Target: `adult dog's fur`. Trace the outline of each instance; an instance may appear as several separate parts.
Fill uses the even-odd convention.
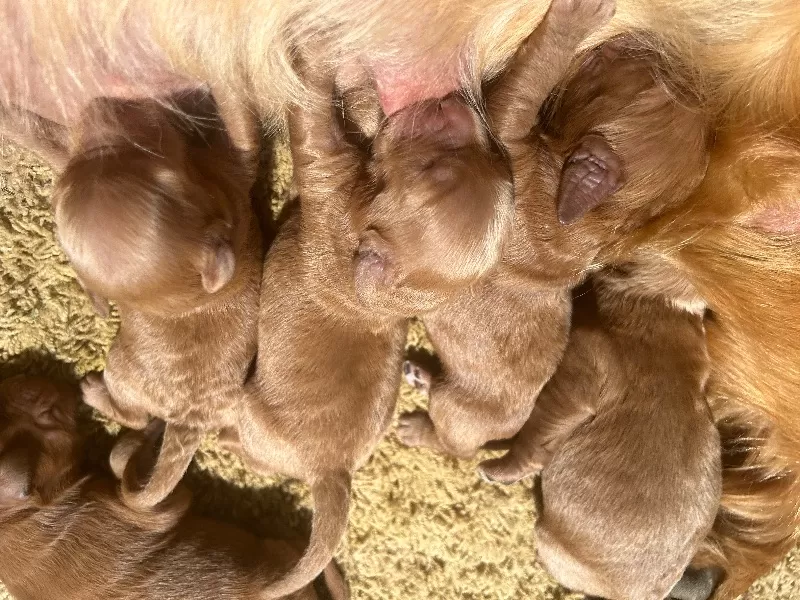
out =
[[[0,578],[17,600],[141,600],[166,598],[191,600],[260,599],[263,586],[287,569],[298,554],[292,544],[278,540],[261,540],[235,527],[187,514],[190,494],[182,487],[160,505],[148,510],[131,509],[120,501],[115,491],[115,480],[100,472],[89,471],[81,465],[81,440],[77,431],[76,412],[79,400],[77,390],[38,378],[19,376],[0,382],[0,543]],[[333,562],[325,570],[326,584],[336,600],[347,598],[346,585]],[[318,596],[310,586],[295,597],[316,600]]]
[[[235,426],[239,394],[256,349],[256,325],[262,254],[260,233],[248,199],[253,170],[215,118],[208,98],[203,97],[193,108],[193,116],[205,118],[202,124],[185,122],[153,101],[95,101],[75,139],[69,160],[53,194],[58,237],[81,282],[99,306],[110,299],[119,306],[121,324],[102,376],[90,375],[83,381],[84,400],[108,417],[137,430],[145,427],[152,416],[168,422],[163,445],[153,474],[141,490],[133,472],[127,469],[123,482],[123,498],[134,506],[151,506],[163,500],[180,481],[205,433]]]
[[[542,471],[539,515],[536,530],[538,557],[555,578],[571,589],[617,600],[662,600],[678,582],[715,521],[721,492],[721,461],[719,436],[704,396],[710,367],[703,325],[704,303],[675,268],[648,257],[593,276],[594,295],[588,292],[576,301],[576,318],[564,358],[539,397],[529,419],[513,441],[508,455],[482,463],[482,474],[490,480],[510,483]]]
[[[362,66],[376,73],[386,107],[399,108],[413,101],[442,95],[459,87],[458,80],[495,74],[541,19],[549,3],[545,0],[438,0],[431,2],[420,0],[240,0],[232,1],[113,0],[101,3],[79,0],[19,2],[3,0],[0,10],[5,27],[1,43],[6,57],[0,75],[3,102],[15,102],[49,117],[77,115],[76,108],[92,95],[153,95],[201,81],[248,93],[257,106],[274,117],[288,99],[302,97],[301,84],[292,67],[292,50],[324,38],[314,62],[318,68],[343,67],[344,75]],[[620,33],[634,33],[679,66],[692,65],[687,79],[712,112],[724,112],[729,118],[763,120],[779,124],[800,115],[798,13],[788,0],[735,0],[726,4],[722,17],[716,0],[632,0],[622,3],[613,22],[586,42],[586,48]]]

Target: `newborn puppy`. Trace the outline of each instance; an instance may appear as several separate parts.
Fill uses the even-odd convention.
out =
[[[356,293],[360,302],[372,309],[408,317],[429,310],[441,301],[476,281],[496,264],[511,230],[513,211],[513,189],[507,162],[491,139],[477,111],[457,94],[443,99],[413,105],[391,116],[379,131],[372,144],[372,172],[378,193],[357,211],[354,218],[359,240],[356,262]]]
[[[234,412],[249,365],[256,351],[256,321],[262,257],[260,234],[249,203],[252,170],[248,157],[238,150],[214,115],[213,103],[204,96],[185,109],[194,122],[181,119],[155,101],[96,101],[88,108],[71,157],[53,195],[58,237],[82,284],[100,306],[112,300],[118,304],[121,324],[103,375],[88,375],[82,384],[85,401],[106,416],[132,429],[143,429],[153,416],[168,423],[162,449],[152,477],[142,488],[131,472],[123,478],[123,498],[132,505],[151,506],[163,500],[181,479],[205,433],[236,425]]]
[[[289,127],[298,202],[270,248],[264,264],[258,327],[258,352],[254,374],[246,385],[237,429],[226,430],[219,438],[225,447],[241,455],[250,468],[264,474],[280,473],[309,482],[314,503],[311,537],[306,552],[290,573],[263,591],[263,598],[279,598],[307,585],[328,564],[347,527],[352,472],[365,463],[390,424],[396,398],[407,325],[403,317],[387,316],[368,310],[357,301],[354,285],[359,240],[353,221],[352,211],[375,192],[366,170],[366,160],[358,146],[348,142],[345,131],[331,102],[334,96],[333,77],[309,68],[305,74],[307,81],[327,103],[317,109],[296,107],[290,112]]]
[[[506,158],[491,138],[479,113],[457,94],[440,100],[412,105],[392,115],[374,139],[371,164],[378,194],[355,215],[359,239],[356,274],[356,292],[360,302],[373,309],[409,316],[427,312],[476,282],[496,266],[508,243],[514,224],[514,197]],[[581,41],[613,17],[614,0],[554,0],[538,29],[521,47],[504,85],[489,91],[490,102],[507,102],[510,88],[524,88],[529,130],[542,103],[566,71]],[[518,119],[520,111],[509,111]]]
[[[649,261],[599,273],[593,280],[596,293],[596,313],[576,307],[576,322],[564,357],[554,377],[546,384],[527,422],[513,442],[508,455],[482,463],[481,471],[488,480],[510,483],[542,471],[539,519],[535,529],[539,560],[558,581],[569,588],[613,600],[663,600],[680,579],[714,522],[721,496],[721,453],[719,436],[704,396],[710,368],[702,319],[705,306],[695,290],[666,263]],[[588,304],[589,294],[576,302]]]
[[[114,480],[102,474],[86,471],[80,464],[80,442],[74,418],[79,400],[76,391],[39,378],[16,377],[0,382],[0,578],[16,600],[155,600],[163,598],[193,600],[260,599],[260,589],[289,566],[298,554],[290,544],[277,540],[261,540],[237,528],[187,514],[188,494],[182,489],[155,508],[141,511],[127,507],[116,497]],[[336,566],[330,563],[325,572],[326,581],[336,600],[347,598],[346,586]],[[296,598],[316,600],[317,594],[308,586]]]
[[[512,437],[528,419],[538,393],[554,372],[567,344],[571,305],[570,292],[593,268],[614,257],[615,248],[655,215],[680,206],[703,178],[708,155],[708,124],[687,98],[677,103],[674,92],[659,79],[657,56],[626,48],[624,39],[591,51],[534,131],[540,98],[528,99],[529,81],[538,79],[536,64],[528,59],[529,46],[523,46],[506,74],[493,84],[487,95],[489,113],[497,133],[511,156],[515,181],[516,208],[512,239],[496,269],[471,289],[422,317],[444,370],[431,383],[429,413],[417,411],[400,417],[398,436],[407,445],[428,447],[467,459],[489,441]],[[407,375],[414,383],[414,372]]]

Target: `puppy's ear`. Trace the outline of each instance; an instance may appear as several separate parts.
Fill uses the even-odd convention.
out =
[[[203,287],[205,291],[211,294],[217,292],[230,282],[234,275],[236,267],[236,258],[234,250],[228,236],[223,233],[229,227],[220,221],[211,226],[207,232],[206,241],[203,248],[199,268]]]
[[[31,496],[34,467],[32,452],[21,443],[6,450],[0,458],[0,503],[9,504],[26,500]]]
[[[557,214],[560,223],[566,225],[577,221],[620,189],[624,183],[625,179],[622,161],[607,141],[601,135],[588,135],[583,137],[564,163],[557,196]]]
[[[359,244],[355,258],[355,284],[357,293],[362,293],[380,287],[392,285],[394,277],[392,265],[392,253],[388,242],[373,228],[364,233]]]

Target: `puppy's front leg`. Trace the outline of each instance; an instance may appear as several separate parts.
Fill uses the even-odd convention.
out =
[[[84,402],[101,413],[106,417],[119,423],[125,427],[138,430],[144,429],[149,421],[149,415],[145,412],[130,406],[124,406],[117,402],[109,391],[103,376],[98,373],[89,373],[79,382]]]
[[[506,143],[525,139],[536,122],[538,113],[544,101],[565,74],[580,44],[589,34],[609,21],[615,12],[616,0],[552,0],[549,10],[540,24],[530,37],[520,46],[506,71],[487,93],[487,111],[494,129],[502,142]]]

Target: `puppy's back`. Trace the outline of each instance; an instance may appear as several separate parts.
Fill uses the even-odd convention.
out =
[[[561,581],[569,586],[569,576],[576,578],[575,587],[586,590],[584,579],[595,577],[593,593],[624,600],[660,600],[669,592],[691,559],[701,538],[710,530],[718,509],[721,488],[719,436],[703,396],[708,368],[700,316],[668,306],[664,299],[644,302],[640,299],[622,301],[614,310],[618,320],[610,322],[604,336],[592,330],[575,330],[573,343],[585,343],[594,355],[606,357],[597,373],[603,380],[595,418],[581,426],[558,450],[542,475],[543,510],[537,529],[540,557],[545,564],[557,563]]]

